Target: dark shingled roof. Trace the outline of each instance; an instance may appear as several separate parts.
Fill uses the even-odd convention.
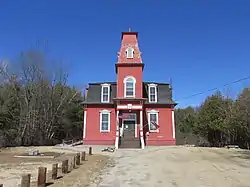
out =
[[[100,82],[96,83],[90,83],[89,86],[87,96],[85,99],[86,100],[82,103],[89,104],[102,104],[101,101],[101,90],[102,84],[109,84],[111,85],[110,90],[110,100],[109,104],[113,104],[113,98],[116,98],[117,87],[116,82]],[[149,103],[149,102],[148,99],[148,84],[157,84],[157,103],[150,103],[151,104],[176,104],[172,99],[172,90],[169,84],[165,83],[149,82],[143,82],[143,98],[145,98],[147,99],[145,103]]]

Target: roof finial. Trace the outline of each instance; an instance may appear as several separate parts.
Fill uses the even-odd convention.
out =
[[[131,28],[129,26],[129,32],[131,32]]]

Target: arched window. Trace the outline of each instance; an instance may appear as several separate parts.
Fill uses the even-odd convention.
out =
[[[130,76],[129,76],[125,78],[124,81],[124,96],[127,97],[135,97],[135,85],[136,81],[134,77]]]
[[[126,50],[127,58],[133,58],[134,53],[134,49],[132,47],[128,47]]]

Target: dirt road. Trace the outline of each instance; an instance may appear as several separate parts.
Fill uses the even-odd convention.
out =
[[[121,149],[112,154],[116,164],[115,167],[112,167],[105,170],[101,176],[102,180],[100,184],[93,184],[90,186],[103,187],[135,187],[139,186],[148,187],[214,187],[250,187],[249,177],[250,179],[250,161],[249,157],[250,153],[241,152],[234,150],[207,148],[183,147],[148,147],[143,150],[123,150]]]

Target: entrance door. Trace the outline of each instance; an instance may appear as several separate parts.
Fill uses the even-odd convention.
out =
[[[124,120],[123,123],[123,140],[133,140],[135,137],[135,121],[133,120]]]
[[[140,139],[135,137],[135,120],[124,120],[123,123],[123,135],[124,136],[120,137],[120,143],[119,148],[140,148]]]

